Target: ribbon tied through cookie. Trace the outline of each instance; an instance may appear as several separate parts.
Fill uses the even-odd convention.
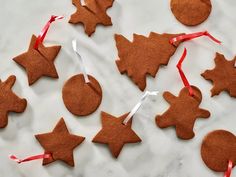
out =
[[[78,44],[76,40],[74,39],[72,42],[72,47],[78,58],[81,64],[81,70],[84,77],[85,83],[89,83],[90,82],[89,79],[88,75],[86,71],[85,64],[84,66],[83,58],[81,56],[78,48]]]
[[[184,60],[186,57],[187,53],[187,49],[185,48],[183,53],[176,67],[177,67],[180,75],[185,87],[188,88],[190,96],[191,96],[195,95],[193,94],[193,90],[190,84],[189,83],[189,82],[186,77],[182,69],[182,64]]]
[[[170,43],[173,44],[180,41],[186,41],[190,40],[204,36],[207,36],[208,37],[215,42],[219,44],[223,43],[211,35],[208,31],[202,31],[204,32],[199,32],[187,34],[182,35],[175,37],[171,39],[170,38]]]
[[[224,177],[230,177],[231,175],[231,174],[233,167],[233,162],[230,160],[229,159],[228,168],[226,172],[225,171]]]
[[[9,157],[12,161],[13,160],[19,164],[25,162],[36,160],[43,159],[47,159],[51,158],[51,154],[38,154],[40,155],[36,155],[28,157],[24,159],[20,159],[18,158],[14,155],[9,155]]]
[[[47,33],[52,22],[56,21],[57,20],[65,18],[62,16],[58,16],[52,15],[48,22],[46,24],[43,28],[39,35],[38,36],[34,46],[34,50],[35,49],[37,50],[40,43],[42,43]]]
[[[149,96],[157,96],[159,92],[158,91],[154,91],[150,92],[151,91],[146,91],[144,95],[142,96],[140,100],[134,107],[125,119],[124,118],[123,124],[126,125],[127,125],[127,124],[129,121],[131,119],[141,106],[146,98]]]

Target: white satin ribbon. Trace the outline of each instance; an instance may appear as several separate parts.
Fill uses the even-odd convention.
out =
[[[90,82],[88,76],[88,74],[87,74],[83,60],[79,52],[79,51],[76,39],[75,39],[73,40],[72,41],[72,47],[74,51],[78,57],[79,60],[81,64],[81,70],[84,77],[85,82],[88,83]]]
[[[124,126],[125,124],[126,126],[130,119],[131,119],[141,106],[146,98],[149,96],[157,96],[159,92],[160,91],[155,91],[149,92],[151,91],[146,91],[144,95],[142,96],[140,100],[131,111],[128,115],[123,122]]]

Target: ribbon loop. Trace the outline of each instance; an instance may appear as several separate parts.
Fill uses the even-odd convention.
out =
[[[146,98],[149,96],[157,96],[159,92],[158,91],[154,91],[150,92],[151,91],[146,91],[144,95],[142,96],[140,100],[131,111],[128,115],[123,122],[124,126],[125,124],[126,126],[130,119],[131,119],[141,106]]]
[[[195,95],[193,94],[193,90],[186,77],[182,69],[182,64],[184,60],[186,57],[187,53],[187,49],[185,48],[183,53],[176,67],[177,67],[182,80],[185,87],[187,87],[191,96]]]
[[[171,39],[170,38],[170,43],[173,44],[176,42],[181,41],[185,41],[190,40],[204,36],[207,36],[208,37],[215,42],[219,44],[221,44],[221,41],[220,41],[214,37],[207,31],[202,31],[204,32],[199,32],[187,34],[178,36]]]
[[[8,157],[12,160],[13,160],[19,164],[25,162],[36,160],[41,159],[46,159],[51,158],[51,154],[41,154],[39,155],[31,156],[24,159],[20,159],[13,155],[11,155]]]
[[[38,36],[34,46],[34,50],[35,49],[37,50],[40,43],[42,43],[45,37],[52,22],[55,22],[53,21],[65,18],[62,16],[58,16],[52,15],[48,22],[46,24],[43,28],[39,35]]]
[[[232,170],[233,166],[233,163],[230,159],[228,163],[228,168],[224,175],[224,177],[230,177],[231,175]]]
[[[81,67],[82,73],[84,77],[85,83],[89,83],[90,82],[88,76],[88,74],[87,74],[83,60],[79,52],[77,42],[75,39],[72,41],[72,47],[78,58],[81,64]]]

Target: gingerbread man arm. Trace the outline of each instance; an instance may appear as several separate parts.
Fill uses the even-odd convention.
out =
[[[7,89],[11,89],[13,86],[16,80],[16,77],[14,75],[10,75],[12,76],[9,76],[7,80],[4,82],[5,86]]]
[[[177,97],[176,96],[169,92],[164,92],[163,96],[166,101],[170,104],[172,104]]]
[[[197,114],[198,112],[197,116],[198,114],[198,117],[203,118],[209,118],[210,116],[210,112],[207,110],[199,108]]]

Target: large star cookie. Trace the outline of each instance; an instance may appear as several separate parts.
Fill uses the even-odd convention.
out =
[[[139,88],[142,92],[146,87],[146,77],[148,74],[155,78],[157,73],[160,66],[163,65],[167,65],[171,57],[175,52],[179,43],[179,42],[173,45],[168,41],[174,37],[181,35],[182,34],[159,34],[151,32],[149,36],[150,37],[146,37],[141,35],[134,34],[133,38],[133,42],[131,42],[121,35],[115,35],[116,45],[117,46],[119,59],[116,62],[118,68],[121,74],[126,73]]]
[[[107,26],[112,25],[111,18],[107,15],[106,10],[112,6],[114,1],[115,0],[83,0],[85,1],[85,5],[82,5],[80,0],[72,0],[73,6],[74,4],[77,8],[77,11],[73,14],[72,14],[70,19],[69,22],[70,23],[74,24],[81,23],[84,25],[85,31],[90,37],[95,31],[97,25],[100,24]]]
[[[164,92],[163,96],[164,98],[170,105],[169,109],[163,114],[156,117],[156,124],[161,128],[166,128],[171,126],[175,126],[177,136],[182,139],[189,139],[193,138],[195,134],[194,134],[193,130],[194,124],[197,118],[207,118],[210,116],[210,112],[206,110],[199,108],[200,102],[201,104],[202,96],[201,91],[196,87],[192,86],[194,96],[190,96],[189,91],[187,87],[183,88],[177,98],[176,96],[175,96],[169,92]]]
[[[51,158],[44,159],[43,161],[43,165],[46,165],[53,162],[57,160],[60,160],[71,166],[74,166],[73,150],[83,142],[85,138],[80,136],[70,134],[67,128],[63,118],[61,118],[52,132],[43,134],[35,135],[36,138],[44,149],[45,149],[45,154],[51,154]]]
[[[214,84],[212,90],[211,89],[212,96],[218,95],[223,91],[227,91],[232,97],[236,97],[236,70],[235,65],[234,67],[236,61],[236,57],[232,60],[229,61],[225,59],[225,58],[222,54],[216,53],[215,62],[216,65],[214,69],[210,70],[206,70],[202,75],[206,80],[209,80],[213,82]]]
[[[11,89],[13,86],[16,80],[16,77],[13,75],[9,77],[8,78],[7,80],[3,82],[0,79],[0,128],[3,128],[7,126],[8,122],[8,113],[10,112],[23,113],[27,105],[27,103],[26,99],[22,99],[17,96]]]
[[[126,118],[128,114],[126,114],[118,118],[104,112],[101,113],[102,124],[102,128],[99,132],[93,139],[92,141],[95,143],[107,144],[113,156],[116,158],[118,157],[124,145],[128,143],[136,143],[141,142],[141,140],[136,133],[131,129],[132,121],[129,121],[126,126],[123,123],[124,119]]]
[[[58,78],[58,75],[56,69],[54,65],[54,61],[59,52],[62,46],[58,46],[46,47],[41,43],[39,45],[38,50],[34,49],[34,46],[37,38],[34,34],[31,39],[30,45],[28,51],[14,58],[13,59],[13,60],[25,69],[27,73],[28,77],[28,81],[29,85],[31,85],[37,81],[37,80],[43,76],[46,76],[54,78]]]

